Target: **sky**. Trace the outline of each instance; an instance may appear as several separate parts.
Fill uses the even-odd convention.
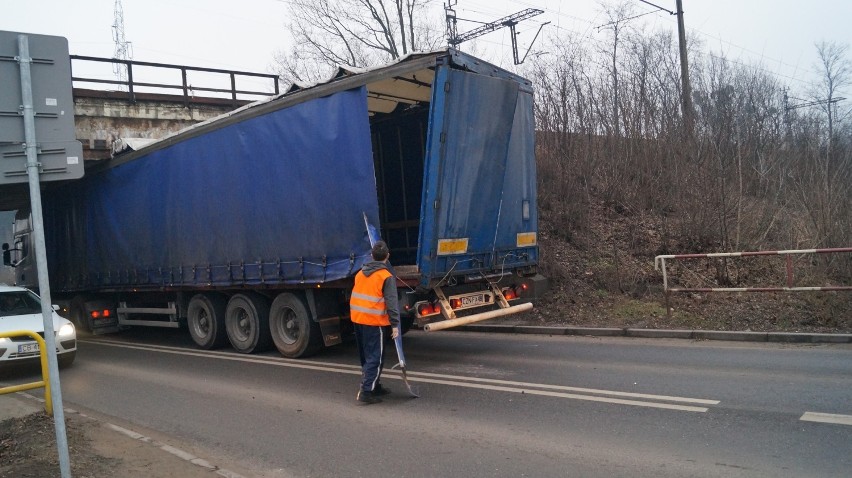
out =
[[[269,73],[275,51],[289,46],[289,36],[286,28],[288,0],[122,0],[125,38],[132,43],[133,60]],[[777,75],[794,90],[805,88],[816,81],[813,66],[817,58],[814,43],[825,40],[852,45],[852,29],[848,26],[852,13],[852,0],[682,0],[687,31],[716,54],[723,53],[731,60],[756,65]],[[68,39],[71,54],[112,58],[115,47],[112,30],[115,0],[0,0],[0,30],[62,36]],[[597,0],[458,0],[455,9],[459,19],[488,22],[528,8],[542,9],[544,13],[518,24],[519,40],[523,54],[542,22],[550,22],[541,35],[572,33],[583,41],[604,41],[607,30],[596,28],[607,23]],[[506,28],[477,39],[478,54],[501,66],[511,68],[511,45]],[[661,10],[635,19],[635,23],[676,31],[676,18]],[[636,14],[654,12],[655,8],[638,0],[625,0],[633,4]],[[675,10],[675,0],[649,0],[668,10]],[[478,27],[479,23],[459,21],[459,33]],[[443,1],[433,1],[441,21]]]

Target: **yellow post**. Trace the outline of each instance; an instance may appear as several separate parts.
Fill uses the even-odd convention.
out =
[[[52,403],[49,376],[46,344],[43,338],[36,333],[31,331],[13,331],[0,334],[0,338],[8,338],[22,336],[28,336],[34,339],[39,345],[39,349],[42,377],[41,381],[18,385],[0,388],[0,395],[38,388],[45,388],[45,410],[47,414],[52,414],[53,409]]]

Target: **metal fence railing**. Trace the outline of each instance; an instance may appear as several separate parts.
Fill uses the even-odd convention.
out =
[[[240,95],[261,96],[271,96],[279,94],[280,88],[280,80],[277,75],[260,73],[179,65],[136,61],[75,55],[71,55],[72,75],[72,81],[80,83],[92,83],[104,85],[112,85],[116,87],[126,89],[127,98],[131,101],[135,101],[140,88],[145,88],[161,90],[179,90],[186,104],[191,103],[194,92],[203,92],[227,95],[230,100],[235,103],[240,101]],[[78,76],[74,72],[81,62],[109,63],[114,67],[125,67],[127,80],[110,79],[82,76]],[[141,68],[158,70],[164,73],[171,71],[181,72],[181,83],[169,83],[134,80],[134,68]],[[230,88],[222,88],[192,85],[188,80],[188,74],[192,72],[226,76],[230,84]],[[258,78],[268,80],[272,91],[241,89],[237,87],[237,78]]]
[[[655,257],[655,269],[662,271],[667,314],[670,315],[669,298],[671,293],[693,292],[698,293],[723,292],[791,292],[814,291],[852,291],[852,286],[839,285],[825,286],[794,286],[794,264],[793,255],[852,253],[852,247],[848,248],[836,248],[793,250],[715,253],[668,255],[660,255]],[[785,256],[785,285],[781,286],[759,287],[669,287],[669,279],[666,260],[683,260],[707,258],[727,258],[754,257],[757,256]]]

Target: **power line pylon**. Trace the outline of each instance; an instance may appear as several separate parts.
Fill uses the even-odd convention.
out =
[[[507,16],[489,23],[486,23],[477,28],[459,35],[457,32],[457,19],[455,10],[452,9],[457,3],[457,1],[449,0],[445,7],[447,23],[447,31],[448,43],[454,47],[465,41],[467,41],[494,31],[501,28],[506,27],[510,28],[513,53],[514,64],[519,65],[524,61],[541,30],[548,22],[542,24],[538,30],[523,58],[519,58],[517,39],[516,25],[521,21],[544,13],[543,10],[529,8],[520,12]]]
[[[128,61],[132,59],[132,43],[126,40],[124,24],[124,19],[123,8],[121,0],[116,0],[114,6],[114,22],[112,26],[113,36],[115,47],[113,58],[117,60]],[[114,73],[118,81],[123,83],[118,87],[122,89],[127,85],[123,84],[128,81],[128,65],[117,62],[113,64]]]

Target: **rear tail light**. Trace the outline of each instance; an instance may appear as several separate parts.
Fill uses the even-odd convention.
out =
[[[110,309],[103,309],[101,310],[97,310],[91,311],[90,315],[92,319],[108,318],[112,315]]]
[[[427,316],[434,315],[440,313],[440,306],[436,303],[422,302],[416,305],[416,309],[419,316]]]
[[[528,284],[524,283],[503,289],[502,292],[506,300],[512,300],[520,298],[529,288]]]
[[[454,299],[450,299],[450,305],[452,309],[457,309],[461,307],[462,303],[461,299],[455,298]]]

